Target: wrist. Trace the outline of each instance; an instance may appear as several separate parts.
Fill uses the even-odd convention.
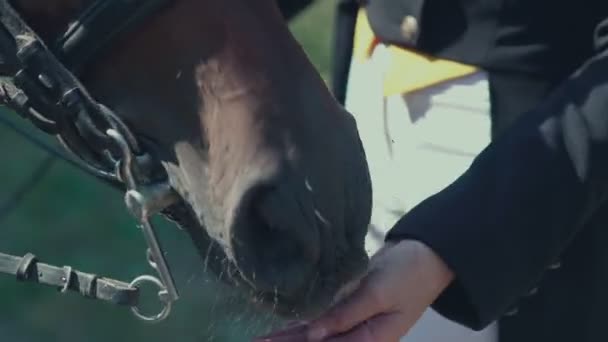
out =
[[[400,249],[409,250],[409,254],[413,257],[414,261],[413,265],[416,269],[417,275],[429,286],[429,290],[439,296],[451,283],[454,279],[455,275],[453,272],[438,254],[433,251],[430,247],[422,242],[415,240],[404,240],[394,244],[394,247]]]

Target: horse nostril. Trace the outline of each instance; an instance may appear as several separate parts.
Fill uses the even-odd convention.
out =
[[[320,256],[319,232],[313,220],[311,221],[301,198],[286,185],[280,184],[272,186],[259,186],[250,190],[248,194],[243,200],[236,218],[232,236],[233,242],[232,246],[237,265],[243,274],[259,291],[273,291],[285,295],[296,293],[306,286],[315,273]]]

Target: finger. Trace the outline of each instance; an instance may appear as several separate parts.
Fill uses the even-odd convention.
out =
[[[302,336],[306,336],[306,332],[308,327],[308,323],[304,322],[295,321],[287,324],[285,328],[281,330],[273,332],[271,334],[258,337],[254,338],[254,342],[270,341],[276,341],[277,338],[284,337],[292,337],[300,335]]]
[[[375,285],[371,277],[363,280],[360,286],[349,296],[345,298],[339,303],[318,319],[312,323],[310,329],[308,337],[312,341],[321,341],[326,337],[346,332],[361,323],[387,309],[383,303],[382,294]]]
[[[267,338],[257,338],[252,341],[254,342],[309,342],[305,333],[301,333],[303,334],[293,335],[283,336]]]
[[[307,335],[303,332],[299,334],[281,336],[275,337],[261,338],[257,338],[252,341],[255,342],[308,342]]]
[[[360,324],[349,331],[338,336],[327,339],[326,342],[375,342],[379,341],[386,342],[398,342],[405,334],[409,329],[413,323],[408,324],[407,321],[403,315],[399,313],[392,313],[379,315],[367,321]]]

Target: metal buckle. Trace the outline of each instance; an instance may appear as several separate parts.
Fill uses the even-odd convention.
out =
[[[131,147],[123,135],[115,129],[110,129],[105,133],[116,142],[121,149],[123,156],[119,166],[119,174],[127,189],[125,196],[125,202],[131,213],[138,220],[148,246],[147,255],[148,263],[157,273],[160,278],[148,275],[139,276],[131,282],[131,286],[137,287],[146,282],[156,285],[159,289],[158,296],[164,308],[156,315],[146,316],[136,307],[131,308],[136,317],[142,320],[150,322],[158,322],[163,320],[170,314],[172,303],[180,298],[171,272],[164,256],[162,247],[157,237],[154,227],[150,221],[150,217],[175,202],[179,199],[167,182],[148,185],[139,184],[138,180],[139,170]]]

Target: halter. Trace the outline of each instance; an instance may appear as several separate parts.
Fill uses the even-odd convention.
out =
[[[145,151],[129,127],[111,110],[91,97],[77,77],[84,66],[119,35],[129,30],[146,18],[174,1],[168,0],[96,0],[63,32],[51,43],[44,43],[19,15],[9,0],[0,0],[0,100],[7,106],[48,134],[55,135],[66,149],[76,157],[75,161],[86,171],[126,191],[125,204],[138,221],[148,246],[147,259],[159,277],[144,275],[126,283],[73,270],[70,266],[61,268],[41,263],[31,253],[21,258],[0,253],[0,272],[13,274],[21,281],[34,281],[61,288],[62,292],[74,290],[88,297],[128,306],[138,318],[153,322],[161,321],[169,315],[172,303],[180,298],[150,217],[178,202],[179,197],[169,186],[166,173],[159,161]],[[151,283],[159,288],[158,296],[164,308],[155,316],[146,316],[138,310],[138,288],[145,283]]]

